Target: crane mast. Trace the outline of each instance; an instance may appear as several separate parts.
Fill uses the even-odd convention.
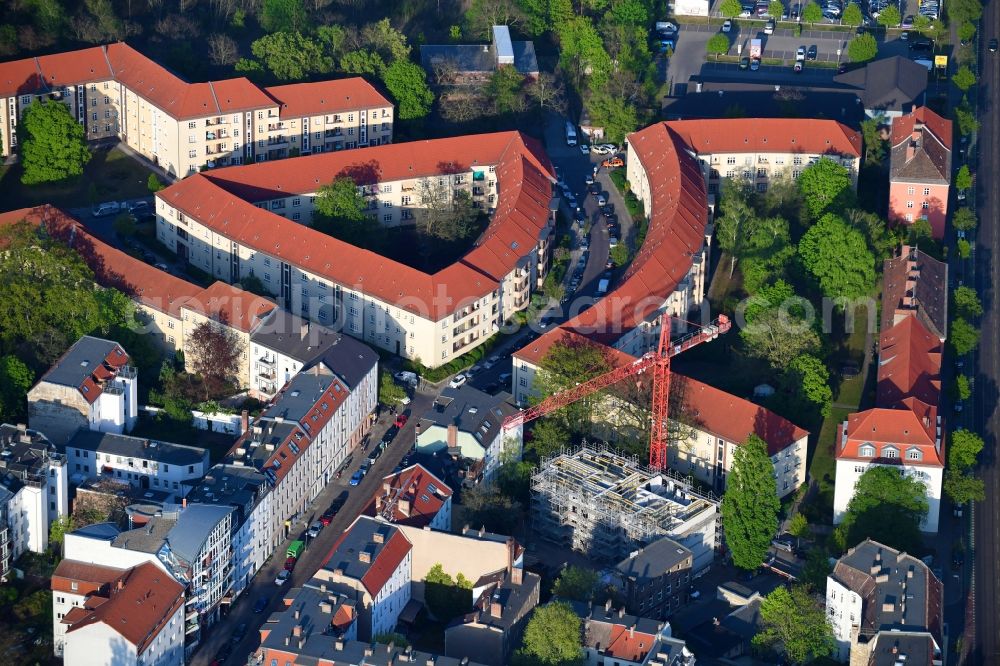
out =
[[[663,470],[667,465],[668,426],[670,385],[670,358],[702,343],[715,339],[730,330],[731,322],[727,316],[721,315],[710,324],[685,335],[673,342],[670,338],[670,317],[664,314],[657,348],[632,362],[552,395],[536,405],[508,417],[503,424],[503,430],[509,430],[546,415],[626,379],[638,376],[649,371],[652,375],[652,402],[649,464],[652,469]]]

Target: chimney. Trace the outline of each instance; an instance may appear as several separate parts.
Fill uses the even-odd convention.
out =
[[[303,649],[306,642],[306,638],[305,637],[301,637],[298,641],[298,649],[301,651]]]
[[[302,320],[300,327],[299,335],[301,340],[305,340],[308,334],[309,330],[309,324],[306,320]]]
[[[372,537],[375,544],[380,544],[384,543],[384,535],[380,532],[375,532]]]
[[[895,607],[894,602],[887,600],[882,603],[882,611],[887,613],[893,611]]]
[[[447,443],[448,447],[457,447],[457,440],[458,428],[456,424],[449,424],[447,430]]]
[[[392,491],[391,485],[389,481],[385,481],[383,484],[383,492],[387,494],[388,494]]]
[[[240,435],[243,435],[249,428],[249,414],[248,410],[243,410],[241,413],[241,424]]]
[[[367,645],[364,649],[364,656],[367,657],[371,657],[373,654],[373,649],[371,645]]]
[[[503,608],[502,604],[498,601],[492,600],[490,604],[490,616],[499,619],[502,617]]]
[[[916,141],[912,140],[907,143],[905,158],[905,162],[909,162],[914,158],[918,144]]]
[[[610,613],[612,605],[612,600],[610,597],[605,603],[605,609],[606,613]]]
[[[182,498],[182,509],[186,509],[187,503],[187,502],[186,498]]]
[[[294,619],[298,620],[299,618],[300,620],[300,609],[298,608],[296,608],[294,612]]]
[[[634,624],[629,627],[629,635],[630,639],[634,639],[635,633],[635,626]]]
[[[511,571],[511,584],[516,585],[521,585],[523,582],[523,569],[520,567],[513,567]]]
[[[293,628],[292,632],[292,636],[298,638],[302,636],[302,624],[296,624]]]
[[[623,618],[625,614],[625,609],[624,604],[618,611],[618,613],[619,619]]]
[[[284,642],[285,644],[285,646],[289,646],[291,637],[289,636],[285,636]]]
[[[342,651],[344,648],[344,641],[342,638],[338,638],[334,643],[334,649],[337,651]]]
[[[381,495],[377,495],[375,499],[375,508],[377,512],[381,512],[381,511],[383,504],[383,498]]]
[[[371,564],[371,554],[366,550],[360,550],[358,554],[358,558],[360,562],[367,564]]]

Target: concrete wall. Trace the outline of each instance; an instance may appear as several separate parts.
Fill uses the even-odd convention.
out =
[[[396,525],[412,544],[412,564],[413,598],[423,601],[423,587],[422,582],[431,568],[437,564],[441,564],[444,571],[454,578],[460,573],[473,582],[485,575],[507,568],[509,564],[509,549],[506,543],[478,539],[461,535],[400,525]]]
[[[83,397],[79,390],[42,381],[35,385],[27,394],[29,421],[29,427],[43,433],[54,445],[63,446],[79,428],[88,428],[90,419],[91,406]]]

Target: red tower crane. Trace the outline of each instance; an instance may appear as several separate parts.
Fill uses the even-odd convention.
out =
[[[550,396],[536,405],[508,417],[503,424],[504,431],[546,415],[607,387],[650,370],[652,371],[652,401],[649,467],[659,470],[666,469],[668,436],[668,409],[670,386],[670,358],[697,345],[714,339],[730,330],[731,322],[727,316],[721,315],[710,324],[685,335],[674,341],[670,340],[670,317],[664,314],[657,350],[649,352],[627,365],[619,367],[565,390]]]

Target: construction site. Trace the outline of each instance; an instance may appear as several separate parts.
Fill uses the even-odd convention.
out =
[[[633,457],[622,455],[604,445],[586,443],[577,450],[566,450],[542,461],[531,481],[533,530],[542,538],[581,553],[594,560],[609,565],[626,558],[633,552],[663,537],[669,537],[691,550],[694,556],[693,568],[696,572],[711,564],[718,539],[718,498],[693,489],[690,483],[666,471],[656,471],[642,465]]]

